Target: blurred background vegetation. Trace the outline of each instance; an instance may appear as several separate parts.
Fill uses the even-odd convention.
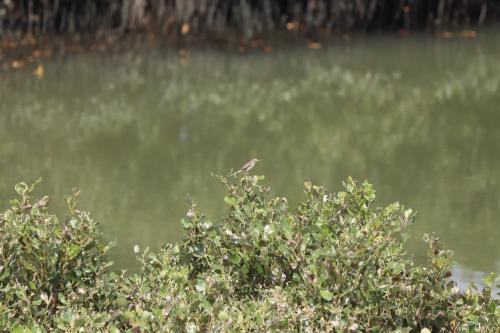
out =
[[[133,32],[151,31],[175,35],[192,33],[215,36],[226,36],[231,33],[248,37],[280,30],[291,30],[302,31],[308,34],[338,32],[361,31],[426,29],[431,30],[473,28],[499,19],[500,5],[498,1],[490,0],[78,0],[0,0],[0,32],[18,32],[31,34],[93,32],[101,33],[106,31]]]

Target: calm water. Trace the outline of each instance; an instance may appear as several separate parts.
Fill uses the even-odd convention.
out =
[[[303,180],[310,180],[336,191],[347,176],[368,180],[376,185],[379,205],[397,200],[419,212],[408,247],[409,254],[419,261],[424,260],[426,250],[422,238],[422,233],[435,231],[454,253],[458,264],[455,278],[462,283],[480,279],[483,272],[500,271],[500,34],[491,31],[473,40],[440,40],[429,37],[396,38],[383,37],[334,43],[318,51],[299,46],[275,46],[272,55],[258,52],[241,55],[212,50],[198,50],[181,57],[174,50],[152,49],[126,54],[81,54],[45,61],[45,77],[37,80],[28,69],[0,74],[0,199],[2,209],[7,208],[16,181],[43,178],[39,194],[51,194],[54,210],[62,212],[65,195],[74,187],[82,189],[82,206],[101,222],[106,238],[118,240],[118,246],[112,256],[120,267],[134,268],[133,244],[157,249],[162,243],[180,240],[182,235],[179,221],[189,206],[184,198],[188,192],[212,220],[216,221],[224,214],[223,189],[210,173],[225,173],[254,157],[263,160],[254,171],[265,174],[276,194],[300,202]]]

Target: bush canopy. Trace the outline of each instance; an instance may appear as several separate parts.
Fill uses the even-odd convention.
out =
[[[286,198],[272,196],[263,176],[235,175],[219,178],[228,191],[224,199],[228,206],[227,216],[214,225],[192,204],[182,222],[186,237],[178,244],[167,244],[157,253],[135,246],[134,251],[142,266],[141,273],[130,275],[113,270],[106,255],[112,244],[103,244],[95,223],[89,214],[78,209],[78,192],[67,199],[68,212],[62,220],[47,212],[48,198],[33,199],[34,185],[16,184],[17,199],[11,201],[11,207],[0,215],[0,330],[18,332],[295,332],[498,332],[500,327],[499,299],[493,296],[494,274],[487,277],[482,291],[473,285],[461,292],[451,278],[451,252],[442,248],[435,236],[425,235],[429,250],[427,265],[417,265],[407,258],[403,249],[407,227],[414,221],[415,213],[396,202],[383,208],[372,207],[376,192],[368,182],[359,184],[350,178],[345,181],[343,191],[334,194],[307,181],[304,185],[305,200],[292,209]]]

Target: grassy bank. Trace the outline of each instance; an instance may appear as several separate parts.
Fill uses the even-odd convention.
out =
[[[480,291],[473,287],[462,293],[450,278],[451,252],[442,248],[435,236],[428,235],[424,239],[430,249],[427,265],[417,265],[406,259],[402,247],[406,237],[405,229],[415,220],[412,211],[397,203],[381,208],[372,207],[376,192],[369,183],[358,184],[351,179],[344,181],[344,191],[333,194],[308,182],[304,184],[305,200],[295,208],[290,208],[286,198],[272,197],[261,176],[219,178],[228,191],[224,199],[229,208],[226,217],[212,225],[192,204],[184,221],[185,237],[181,244],[164,246],[158,253],[133,247],[142,268],[141,273],[131,276],[115,272],[105,256],[111,245],[102,244],[95,223],[88,214],[78,209],[78,192],[67,199],[68,213],[61,220],[47,211],[48,198],[33,199],[33,187],[22,183],[15,186],[19,197],[11,202],[12,207],[1,214],[0,257],[0,326],[2,330],[18,332],[71,331],[149,332],[170,331],[203,332],[288,331],[315,332],[320,331],[343,332],[497,332],[500,326],[498,304],[491,292],[494,275],[485,280],[486,287]]]

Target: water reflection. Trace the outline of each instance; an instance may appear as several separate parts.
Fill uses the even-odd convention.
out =
[[[474,271],[460,265],[455,265],[452,271],[452,279],[457,282],[457,287],[461,290],[465,290],[470,286],[470,282],[473,282],[478,289],[480,290],[485,287],[483,280],[487,275],[485,272],[479,271]],[[492,286],[494,293],[500,293],[500,289],[496,286]],[[496,268],[497,272],[500,268],[500,262],[497,262]]]
[[[33,79],[29,72],[12,73],[0,79],[0,197],[3,207],[12,194],[14,181],[44,177],[40,192],[51,193],[56,210],[63,211],[63,197],[73,186],[83,190],[82,204],[102,223],[106,237],[119,239],[114,259],[122,266],[133,266],[132,248],[135,243],[156,248],[165,242],[178,240],[181,236],[179,220],[187,210],[186,193],[190,193],[212,220],[216,220],[225,212],[222,189],[209,172],[224,173],[257,155],[262,161],[255,171],[265,174],[275,193],[299,202],[303,180],[308,179],[338,191],[342,179],[349,175],[375,183],[380,205],[397,200],[419,211],[407,252],[418,260],[424,260],[425,248],[420,235],[434,230],[455,253],[459,266],[457,276],[464,281],[476,278],[464,271],[498,271],[500,198],[499,112],[500,94],[500,39],[492,33],[474,41],[446,42],[425,38],[398,40],[384,38],[345,45],[333,45],[318,52],[281,47],[272,55],[254,54],[239,56],[200,50],[182,59],[172,50],[148,50],[141,53],[114,55],[85,54],[46,64],[44,80]]]

